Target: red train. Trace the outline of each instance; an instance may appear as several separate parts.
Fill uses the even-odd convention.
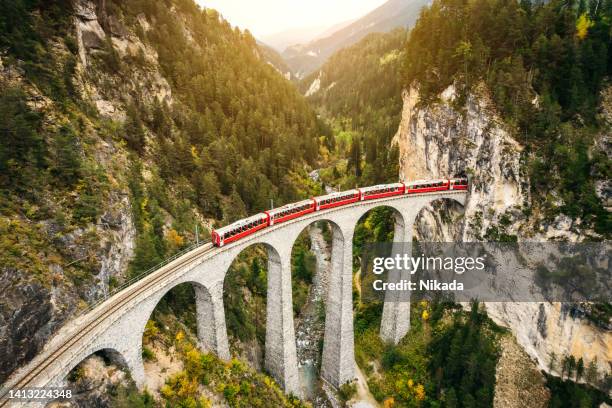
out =
[[[453,179],[421,180],[404,183],[403,182],[379,185],[338,192],[290,204],[260,213],[245,219],[240,220],[221,228],[212,231],[212,244],[219,247],[242,238],[264,228],[300,217],[306,214],[353,203],[360,201],[379,199],[397,195],[425,193],[449,190],[468,190],[468,178],[455,178]]]

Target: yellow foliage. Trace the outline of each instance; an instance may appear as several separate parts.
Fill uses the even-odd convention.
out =
[[[143,213],[146,211],[146,208],[148,204],[148,199],[146,196],[142,201],[140,206]]]
[[[173,397],[174,396],[174,392],[170,385],[166,384],[161,387],[160,392],[164,398],[169,399]]]
[[[185,365],[189,373],[196,377],[200,376],[202,371],[201,356],[200,352],[192,347],[190,350],[185,353]]]
[[[223,393],[226,387],[226,384],[221,382],[218,385],[217,383],[216,389],[215,389],[217,393]]]
[[[271,379],[269,378],[271,377],[265,376],[264,379],[264,384],[268,387],[272,386],[273,383]]]
[[[176,340],[180,342],[180,341],[184,339],[185,335],[183,331],[178,331],[175,337]]]
[[[425,392],[424,387],[422,384],[418,384],[415,388],[415,396],[417,400],[422,401],[425,399]]]
[[[428,302],[424,300],[423,300],[418,304],[422,307],[420,308],[426,308],[428,306]]]
[[[422,319],[423,321],[427,321],[428,320],[430,316],[428,311],[427,310],[423,310],[422,315]]]
[[[395,406],[395,401],[393,397],[388,397],[390,398],[385,399],[383,404],[384,408],[391,408]]]
[[[156,337],[159,333],[159,329],[158,328],[153,320],[149,320],[146,324],[145,328],[144,335],[146,341],[150,341]]]
[[[174,247],[178,247],[182,246],[184,242],[184,238],[183,237],[179,235],[177,231],[173,229],[169,229],[166,234],[166,237],[169,243]]]
[[[587,36],[589,28],[591,28],[594,24],[594,23],[588,16],[586,12],[585,11],[578,19],[576,25],[576,35],[579,39],[583,40]]]
[[[414,384],[414,381],[411,379],[410,378],[407,382],[409,388],[412,388]]]
[[[195,378],[190,379],[185,375],[180,378],[179,384],[179,389],[176,394],[180,397],[185,398],[196,394],[198,390],[198,384]]]

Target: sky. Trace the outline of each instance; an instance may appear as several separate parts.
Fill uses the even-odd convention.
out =
[[[385,2],[387,0],[195,0],[202,6],[214,8],[220,12],[232,25],[236,25],[243,29],[248,29],[257,37],[263,37],[294,28],[317,27],[326,27],[362,16]]]

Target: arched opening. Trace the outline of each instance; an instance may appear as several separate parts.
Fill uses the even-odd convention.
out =
[[[231,355],[249,363],[255,369],[260,370],[264,369],[266,329],[266,311],[267,289],[268,263],[271,254],[279,257],[274,249],[263,244],[255,244],[244,249],[232,262],[226,274],[223,285],[223,301],[229,345]]]
[[[116,350],[109,348],[104,348],[93,353],[78,364],[69,372],[66,378],[68,387],[74,392],[71,401],[76,406],[113,406],[114,399],[119,393],[133,391],[137,388],[131,379],[131,375],[127,364],[124,357]]]
[[[463,223],[464,215],[464,206],[456,200],[448,198],[441,198],[432,201],[420,210],[414,221],[413,236],[415,240],[425,242],[453,242],[462,241],[464,227]]]
[[[156,398],[162,394],[162,389],[166,384],[182,374],[186,368],[185,357],[192,350],[201,349],[201,337],[208,333],[201,333],[202,329],[198,323],[198,303],[207,296],[208,290],[200,284],[195,282],[185,282],[173,287],[167,291],[159,301],[152,312],[144,328],[142,336],[142,357],[144,368],[145,386]]]
[[[322,220],[313,223],[308,226],[299,234],[292,247],[291,262],[293,312],[299,377],[302,396],[307,399],[312,401],[326,397],[321,387],[320,375],[325,329],[325,304],[328,292],[330,275],[332,271],[332,236],[334,228],[330,221]]]
[[[382,206],[371,209],[361,216],[356,225],[353,240],[353,262],[354,278],[353,285],[354,295],[353,299],[354,315],[355,357],[357,365],[357,378],[366,383],[370,376],[374,376],[380,363],[380,357],[385,351],[385,342],[381,337],[381,326],[383,317],[384,301],[380,293],[374,293],[373,284],[376,279],[388,280],[386,275],[378,275],[373,272],[373,266],[374,258],[380,256],[390,256],[394,248],[392,244],[395,240],[402,242],[405,238],[407,225],[402,215],[397,209],[387,206]],[[368,384],[363,384],[364,389],[368,390]]]

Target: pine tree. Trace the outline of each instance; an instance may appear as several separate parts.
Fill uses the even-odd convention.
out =
[[[144,154],[145,140],[145,135],[142,121],[136,107],[134,105],[130,105],[127,110],[126,115],[126,120],[124,126],[124,137],[127,143],[128,147],[136,152],[140,155]]]

